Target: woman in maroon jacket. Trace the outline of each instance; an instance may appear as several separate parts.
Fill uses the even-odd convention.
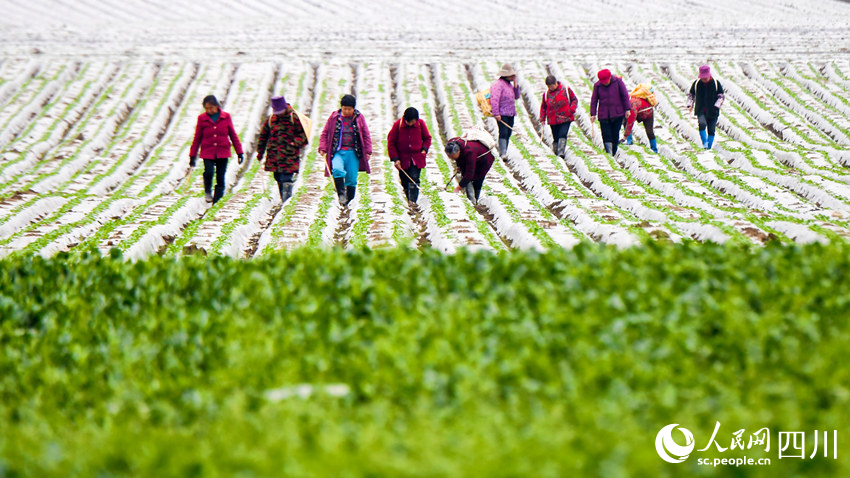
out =
[[[215,203],[222,198],[224,192],[227,163],[230,157],[231,146],[235,149],[240,165],[244,160],[244,155],[241,143],[236,132],[230,115],[222,110],[220,105],[215,96],[209,95],[203,99],[204,112],[198,116],[194,138],[190,151],[190,166],[195,167],[200,148],[200,156],[204,161],[204,182],[205,198],[207,202]],[[212,182],[214,175],[216,180],[214,197],[211,193]]]
[[[575,112],[578,106],[577,99],[572,89],[562,85],[554,76],[550,75],[544,80],[548,90],[543,95],[540,110],[540,124],[549,124],[553,134],[553,150],[560,158],[565,158],[566,150],[567,136],[572,122],[575,118]]]
[[[446,143],[445,150],[447,156],[456,162],[461,178],[455,192],[465,191],[467,196],[473,205],[477,205],[484,180],[495,159],[489,148],[478,141],[467,141],[458,137],[450,140]]]
[[[623,124],[626,114],[631,108],[629,93],[622,79],[613,75],[607,68],[598,72],[599,81],[595,83],[592,94],[590,110],[592,124],[595,120],[598,112],[604,145],[607,152],[612,155],[616,155],[619,142],[620,129]]]
[[[432,138],[424,121],[419,118],[418,110],[412,107],[405,109],[402,119],[397,120],[393,125],[387,137],[389,156],[395,168],[399,170],[399,175],[406,198],[411,203],[416,203],[420,187],[420,171],[425,168],[427,151],[430,147]]]

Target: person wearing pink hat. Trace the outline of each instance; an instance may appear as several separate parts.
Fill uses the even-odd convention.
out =
[[[613,75],[609,69],[601,69],[597,75],[599,80],[594,85],[590,104],[591,123],[595,122],[598,115],[605,151],[612,155],[617,153],[619,142],[620,129],[623,124],[626,114],[631,108],[629,93],[622,79]]]
[[[725,98],[724,91],[721,83],[712,77],[709,65],[702,65],[699,69],[699,77],[691,86],[688,94],[687,109],[689,115],[692,108],[698,119],[699,133],[703,144],[703,148],[707,150],[712,148],[715,136],[715,131],[721,108]]]
[[[295,178],[299,171],[301,150],[308,140],[305,130],[298,115],[282,96],[271,97],[272,114],[263,122],[257,147],[257,160],[262,163],[264,154],[266,158],[264,170],[272,173],[277,183],[281,199],[281,203],[285,203],[292,195]]]

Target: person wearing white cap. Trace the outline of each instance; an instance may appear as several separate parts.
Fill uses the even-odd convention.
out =
[[[295,178],[299,171],[301,150],[308,140],[305,130],[298,115],[282,96],[271,97],[272,113],[263,123],[259,136],[257,148],[257,158],[261,163],[265,154],[266,158],[264,170],[272,173],[278,185],[282,204],[292,196]]]
[[[490,101],[492,114],[498,125],[499,129],[499,137],[498,142],[500,155],[504,157],[507,151],[513,127],[516,114],[516,108],[515,101],[520,98],[520,91],[516,77],[516,71],[510,64],[505,63],[499,71],[499,78],[490,86]]]

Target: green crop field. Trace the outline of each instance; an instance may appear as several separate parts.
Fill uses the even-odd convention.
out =
[[[727,448],[735,430],[771,429],[771,450],[746,450],[747,457],[770,457],[774,467],[749,467],[747,476],[781,476],[846,476],[850,469],[841,453],[841,433],[847,432],[850,371],[845,357],[850,334],[850,245],[758,246],[650,243],[622,250],[583,242],[570,251],[441,254],[437,251],[300,249],[246,261],[220,257],[154,257],[134,263],[119,257],[63,253],[49,259],[13,255],[0,264],[0,476],[81,477],[463,476],[498,477],[539,476],[733,476],[729,469],[699,466],[695,458],[744,457],[740,450],[695,452],[686,463],[673,466],[662,461],[654,448],[656,432],[674,422],[692,430],[701,449],[719,420],[722,425],[716,441]],[[777,434],[786,430],[839,430],[839,458],[779,460]]]

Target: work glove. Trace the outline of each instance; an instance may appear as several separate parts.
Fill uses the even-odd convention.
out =
[[[628,135],[626,138],[626,144],[628,145],[632,145],[633,143],[633,139],[632,135]]]
[[[198,157],[197,155],[193,155],[195,156],[190,156],[190,160],[189,163],[190,167],[194,168],[196,166]]]
[[[244,160],[244,154],[239,154],[238,157],[238,163],[239,165],[243,164]]]

